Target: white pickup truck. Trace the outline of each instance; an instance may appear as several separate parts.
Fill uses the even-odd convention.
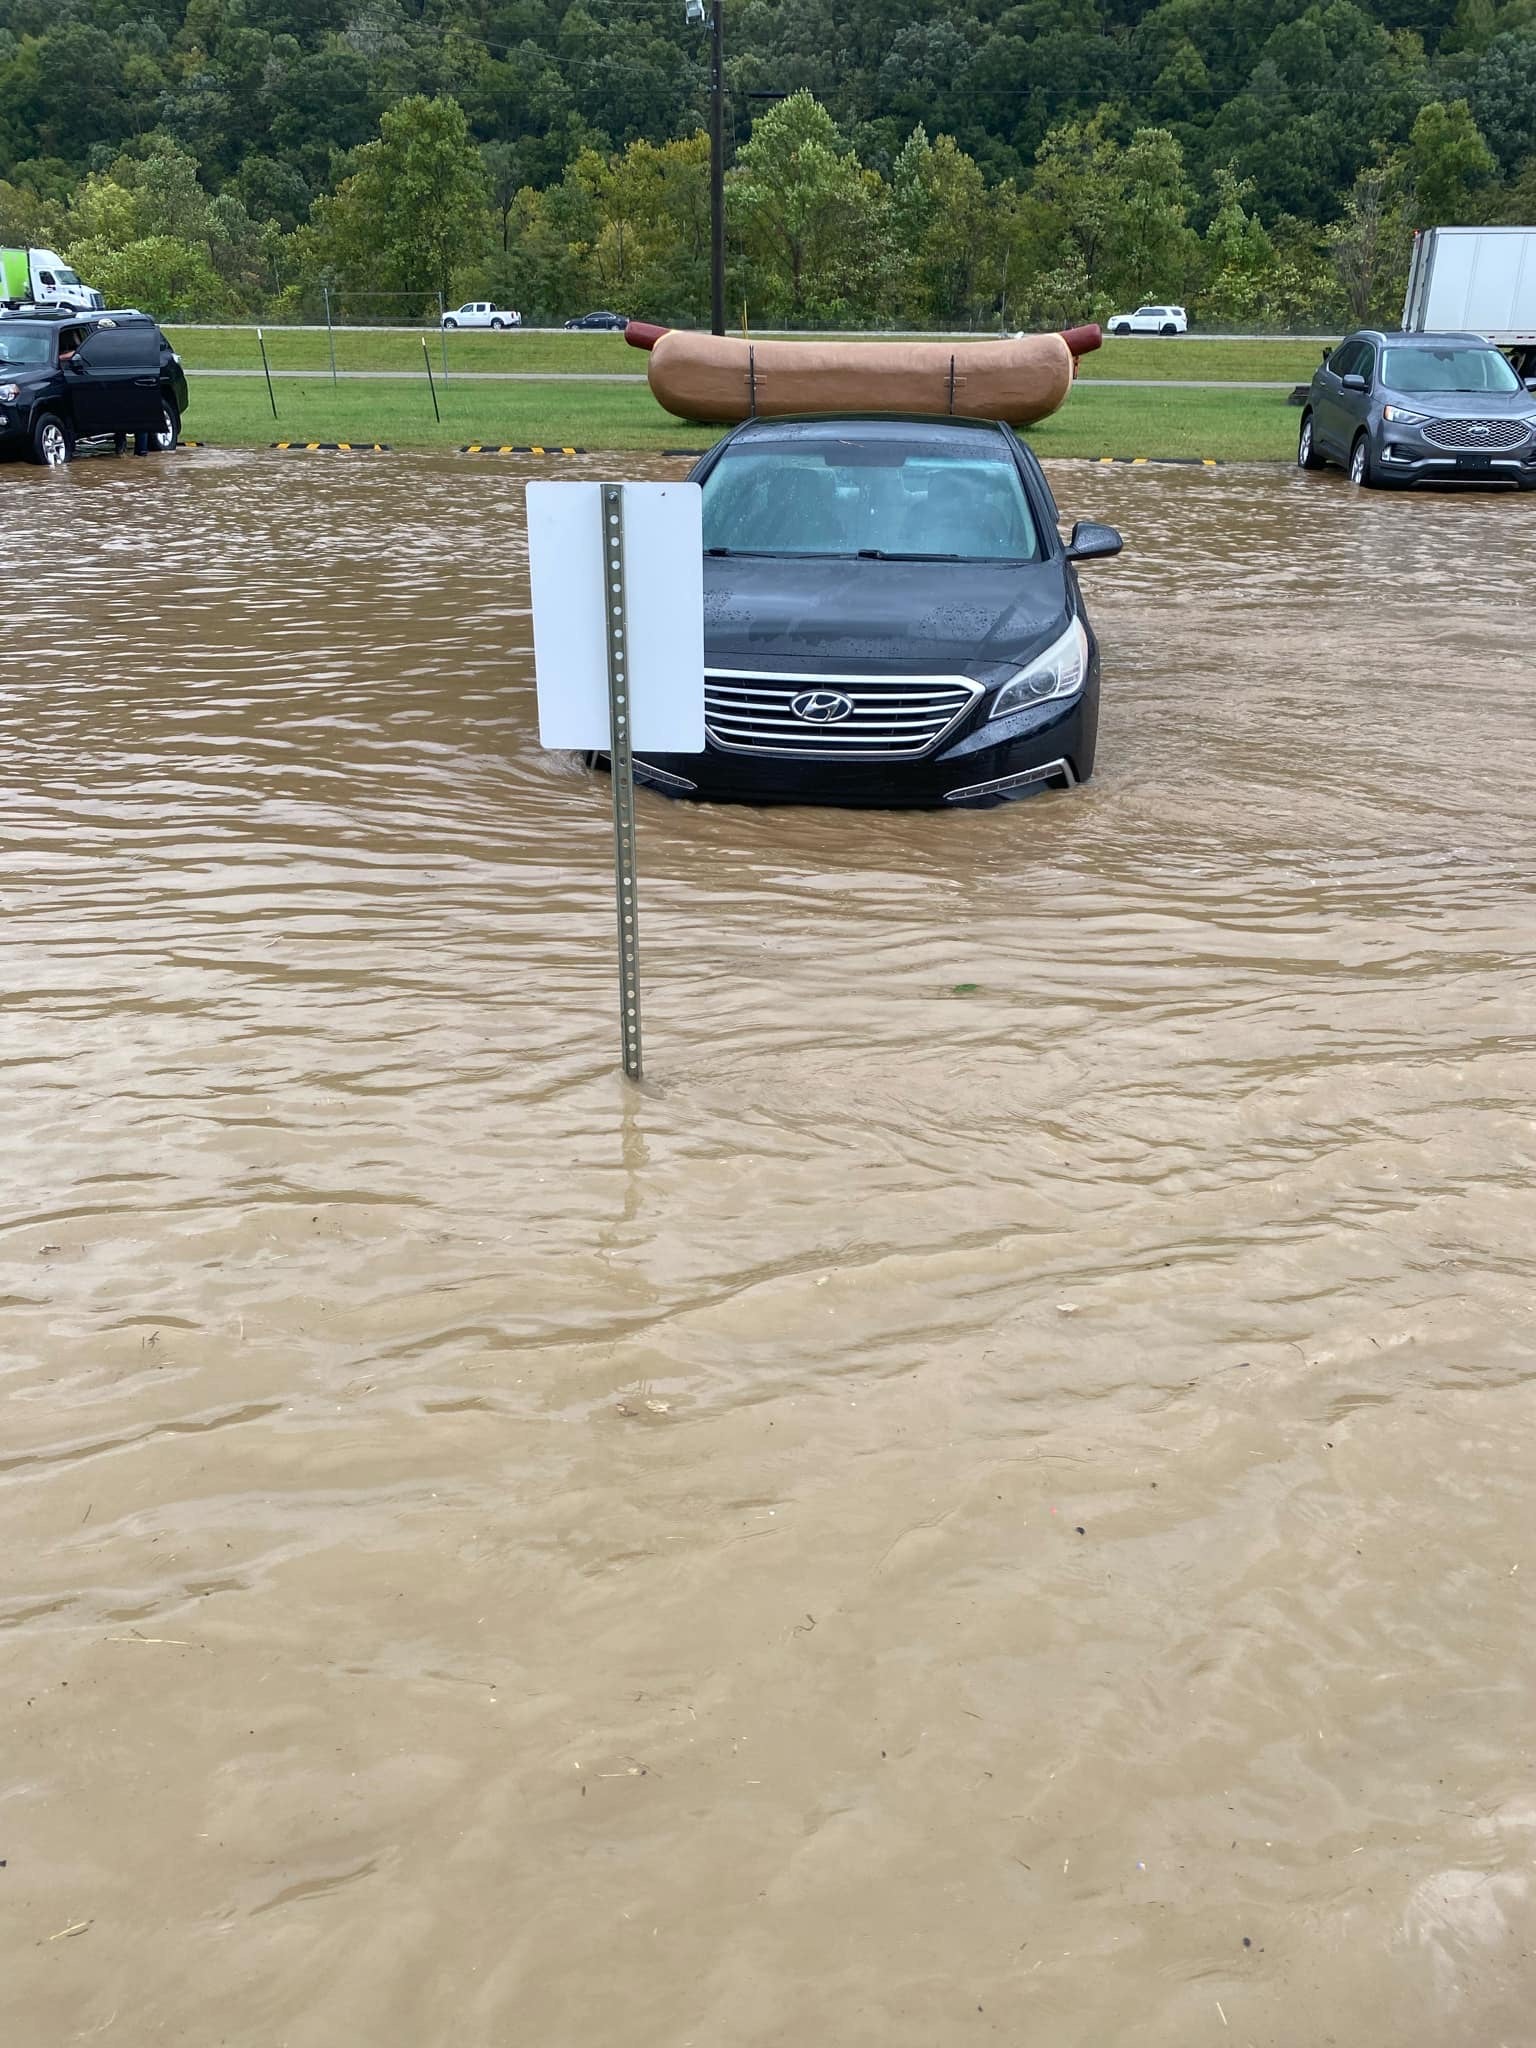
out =
[[[465,328],[486,328],[500,330],[519,327],[522,323],[520,311],[501,307],[492,302],[468,302],[460,307],[442,315],[440,324],[444,329]]]
[[[1501,226],[1497,227],[1443,227],[1424,230],[1415,236],[1402,324],[1406,332],[1475,333],[1509,353],[1522,377],[1536,376],[1536,227]]]

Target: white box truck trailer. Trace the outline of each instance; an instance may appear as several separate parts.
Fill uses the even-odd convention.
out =
[[[54,251],[36,247],[0,247],[0,299],[13,306],[32,305],[76,311],[104,310],[103,294],[83,284],[76,274]]]
[[[1479,334],[1510,353],[1524,376],[1536,375],[1536,228],[1505,226],[1497,227],[1439,227],[1415,235],[1402,325],[1409,332],[1468,332]]]

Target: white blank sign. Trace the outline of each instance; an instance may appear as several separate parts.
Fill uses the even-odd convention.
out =
[[[689,482],[627,483],[623,487],[625,573],[632,745],[641,750],[694,754],[705,750],[701,488]],[[552,749],[607,750],[610,730],[600,488],[597,482],[530,482],[526,490],[540,742]]]

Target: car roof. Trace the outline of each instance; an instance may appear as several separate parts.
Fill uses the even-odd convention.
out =
[[[1008,440],[1008,432],[1000,421],[959,415],[911,413],[849,413],[763,416],[740,423],[727,438],[731,440],[772,438],[809,444],[849,438],[850,429],[856,429],[859,437],[871,440],[908,439],[924,433],[934,439],[982,434]]]
[[[62,326],[97,323],[146,322],[154,325],[153,318],[139,309],[117,308],[76,311],[52,307],[35,306],[28,309],[0,309],[0,319],[13,324],[18,322],[53,328]]]
[[[1362,339],[1385,343],[1398,347],[1409,346],[1440,347],[1448,344],[1469,345],[1490,348],[1494,346],[1485,336],[1463,331],[1425,332],[1413,332],[1402,330],[1373,330],[1359,329],[1346,336],[1347,340]]]

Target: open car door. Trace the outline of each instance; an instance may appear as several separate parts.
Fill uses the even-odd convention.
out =
[[[148,320],[116,325],[100,325],[91,330],[74,357],[70,372],[76,429],[80,437],[154,430],[160,423],[160,352],[157,330]]]

